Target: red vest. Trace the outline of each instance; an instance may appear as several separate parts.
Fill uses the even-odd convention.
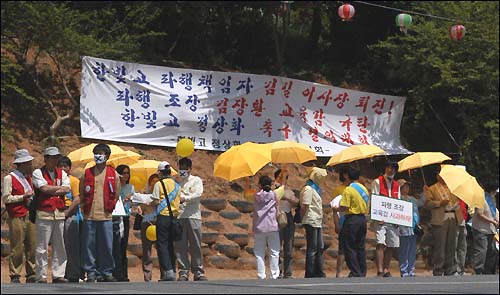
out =
[[[104,208],[106,212],[110,213],[114,210],[116,203],[116,180],[115,169],[110,166],[106,166],[106,173],[103,188]],[[83,185],[84,187],[82,207],[84,214],[86,215],[90,214],[94,197],[95,178],[93,170],[94,167],[85,170],[84,182]]]
[[[466,203],[460,199],[458,199],[459,205],[462,212],[463,218],[466,221],[470,220],[469,219],[468,211],[468,207]]]
[[[378,177],[380,188],[380,192],[379,190],[380,195],[388,196],[396,199],[400,199],[399,192],[399,185],[393,178],[392,181],[392,185],[390,195],[388,189],[388,188],[385,177],[383,175]]]
[[[39,191],[37,198],[38,198],[38,203],[37,210],[48,212],[53,212],[57,209],[64,210],[65,208],[64,196],[61,196],[45,194]],[[48,185],[53,186],[62,186],[62,169],[58,168],[55,169],[55,178],[56,179],[52,180],[49,173],[45,165],[41,170],[43,178],[47,181]]]
[[[5,204],[8,214],[10,218],[20,217],[24,217],[29,212],[24,199],[22,201],[14,203]],[[20,181],[16,177],[11,174],[12,184],[12,188],[11,195],[23,195],[26,193],[24,188]],[[29,183],[33,189],[31,176],[25,176]]]

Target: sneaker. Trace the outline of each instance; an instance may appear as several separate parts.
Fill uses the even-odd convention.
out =
[[[14,284],[20,284],[21,282],[19,277],[12,277],[11,279],[11,283]]]
[[[188,281],[188,276],[182,275],[176,280],[179,281]]]
[[[193,279],[196,281],[206,281],[208,280],[204,275],[200,275],[202,276],[199,276]]]
[[[387,272],[383,274],[383,277],[392,277],[392,276],[390,272]]]
[[[52,283],[54,284],[55,283],[66,283],[70,282],[65,278],[61,277],[56,278],[52,279]]]
[[[115,278],[111,275],[107,276],[106,275],[103,279],[103,282],[117,282],[117,279]]]
[[[36,283],[40,283],[47,284],[47,280],[45,279],[40,279],[36,281],[38,282]]]

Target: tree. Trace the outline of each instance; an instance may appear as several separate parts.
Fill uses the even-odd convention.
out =
[[[53,119],[46,138],[53,144],[56,140],[56,133],[63,123],[79,112],[79,87],[78,74],[81,68],[81,55],[97,55],[101,57],[137,61],[140,51],[140,40],[156,33],[145,29],[157,14],[148,10],[149,3],[134,3],[126,5],[122,3],[101,3],[17,2],[3,2],[1,11],[2,39],[2,78],[2,98],[2,105],[9,106],[9,102],[16,107],[25,103],[33,108],[29,112],[34,113],[42,105],[48,107],[50,114],[43,114],[39,119],[49,116]],[[38,128],[44,129],[43,120],[39,120]]]
[[[408,148],[417,151],[441,151],[458,154],[458,160],[467,166],[468,171],[482,180],[498,179],[499,150],[498,137],[498,118],[499,98],[498,94],[499,70],[499,23],[498,16],[499,6],[498,2],[416,2],[414,10],[463,20],[468,32],[461,41],[452,40],[448,35],[448,29],[455,23],[438,19],[420,16],[413,16],[413,23],[407,35],[400,33],[369,48],[372,55],[367,64],[367,72],[372,74],[366,77],[366,84],[371,84],[374,91],[404,96],[408,98],[402,125],[402,135],[408,144]]]

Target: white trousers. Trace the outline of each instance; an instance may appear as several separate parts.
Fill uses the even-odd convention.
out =
[[[35,271],[37,280],[43,279],[47,279],[48,257],[49,241],[52,249],[52,278],[64,278],[67,260],[63,235],[64,231],[64,224],[65,220],[46,220],[38,218],[36,220],[36,249],[35,258],[36,264]]]
[[[254,252],[256,259],[257,265],[258,279],[266,279],[266,273],[265,258],[266,246],[269,247],[270,257],[270,279],[277,279],[280,273],[279,266],[280,240],[278,231],[273,232],[261,233],[254,233]]]

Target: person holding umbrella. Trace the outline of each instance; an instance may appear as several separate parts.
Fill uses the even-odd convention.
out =
[[[431,210],[431,231],[434,239],[433,252],[433,275],[438,276],[447,275],[445,276],[453,275],[456,270],[455,257],[456,247],[457,225],[461,223],[463,219],[462,213],[456,196],[451,192],[441,176],[437,173],[437,182],[430,187],[424,186],[424,194],[426,198],[425,208]]]
[[[279,230],[277,219],[277,201],[276,194],[272,189],[272,179],[268,176],[263,175],[259,179],[259,183],[261,190],[254,195],[254,210],[252,216],[252,229],[254,236],[254,253],[256,258],[257,268],[257,275],[259,279],[266,279],[265,255],[266,247],[269,248],[270,258],[270,279],[277,279],[280,273],[279,264],[280,243]]]
[[[345,260],[350,272],[348,277],[365,277],[367,272],[365,243],[367,230],[366,223],[366,215],[369,211],[368,210],[369,194],[367,189],[359,181],[360,171],[351,167],[347,167],[340,171],[342,177],[348,185],[342,193],[342,197],[338,206],[332,207],[333,212],[344,212],[345,218],[340,232],[339,239],[345,256]]]
[[[322,197],[322,192],[320,185],[325,179],[327,175],[327,170],[316,167],[313,167],[309,175],[309,178],[300,193],[300,215],[302,218],[301,222],[304,226],[306,233],[307,248],[306,251],[306,257],[305,278],[318,277],[324,277],[326,276],[323,270],[323,253],[322,222],[323,218]]]
[[[498,215],[494,200],[494,196],[498,185],[492,182],[485,184],[485,195],[484,208],[475,208],[475,213],[472,218],[473,236],[473,262],[474,270],[476,275],[485,274],[495,274],[496,264],[498,261],[498,251],[496,251],[495,246],[494,236],[497,231],[499,224]]]

